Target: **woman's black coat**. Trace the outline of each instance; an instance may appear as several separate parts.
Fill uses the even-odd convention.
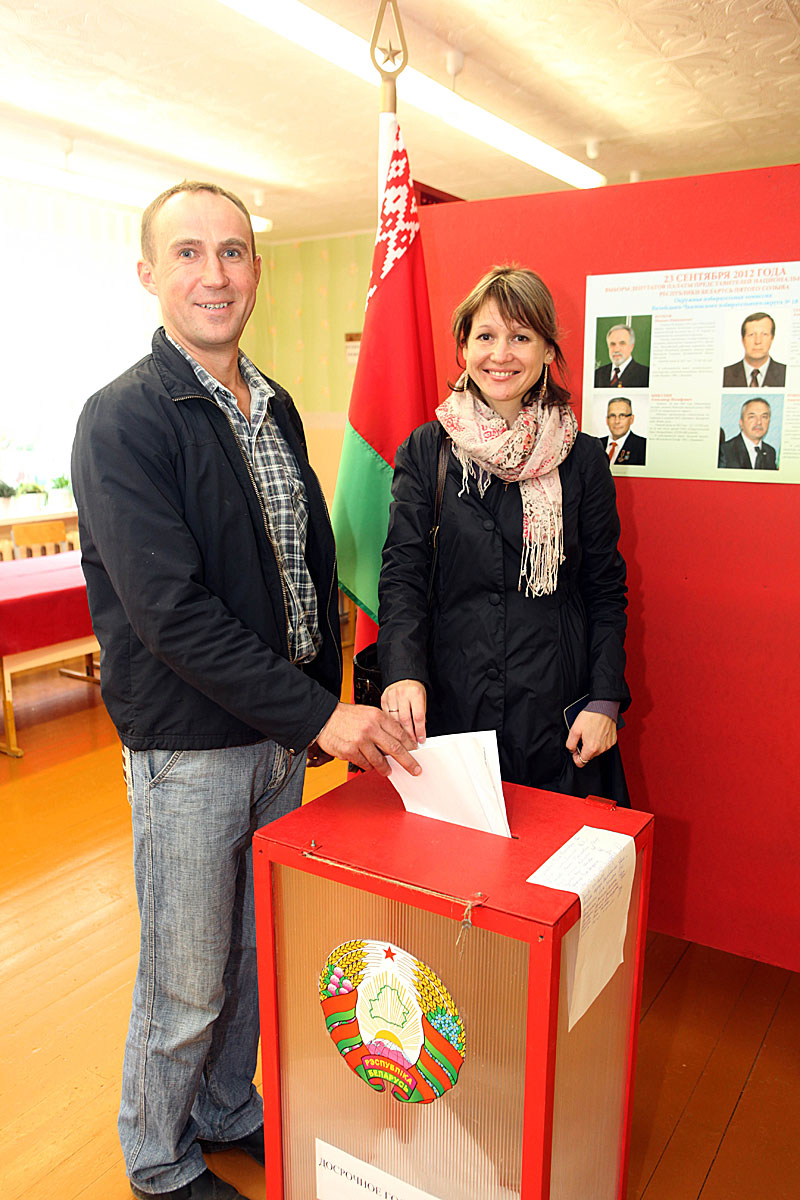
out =
[[[450,452],[438,538],[439,547],[430,608],[427,603],[440,425],[435,421],[417,428],[397,452],[389,527],[380,582],[378,651],[383,687],[402,679],[419,679],[428,689],[427,734],[496,729],[503,780],[576,795],[603,795],[625,805],[629,801],[617,747],[577,770],[565,746],[568,731],[563,710],[578,699],[618,700],[622,710],[631,702],[625,681],[626,569],[617,547],[619,527],[613,478],[599,440],[581,433],[559,470],[563,500],[564,553],[555,594],[533,598],[518,591],[522,521],[519,486],[494,479],[481,499],[474,477],[463,494],[461,464]]]

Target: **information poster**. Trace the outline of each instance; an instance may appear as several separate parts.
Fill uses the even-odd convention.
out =
[[[800,483],[800,262],[785,262],[697,268],[587,277],[583,431],[601,439],[616,475],[765,483]]]

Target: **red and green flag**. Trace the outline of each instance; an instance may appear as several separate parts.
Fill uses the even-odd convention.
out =
[[[378,582],[382,548],[387,533],[391,483],[397,447],[415,427],[433,417],[437,401],[434,358],[427,285],[417,209],[406,151],[398,126],[386,179],[374,254],[362,338],[351,398],[332,512],[339,567],[339,586],[373,621],[377,619]]]

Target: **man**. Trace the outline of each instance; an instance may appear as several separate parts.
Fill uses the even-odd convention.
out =
[[[78,422],[72,467],[90,609],[102,652],[102,693],[122,740],[134,835],[134,866],[141,921],[141,948],[123,1070],[120,1134],[133,1195],[181,1200],[235,1200],[241,1194],[207,1170],[202,1153],[237,1147],[264,1164],[262,1103],[253,1085],[258,1033],[251,843],[254,830],[300,804],[307,747],[387,773],[386,753],[416,774],[411,739],[396,720],[376,709],[338,703],[341,671],[334,545],[322,492],[307,459],[302,425],[288,393],[257,370],[239,350],[239,340],[255,304],[261,267],[246,208],[236,196],[211,184],[185,182],[159,195],[144,213],[139,281],[159,299],[163,322],[147,356],[89,400]]]
[[[611,465],[646,465],[646,439],[630,431],[635,420],[630,399],[623,397],[609,401],[607,412],[607,423],[609,430],[609,436],[600,438]]]
[[[633,351],[635,343],[635,335],[632,328],[627,325],[622,324],[611,327],[606,336],[611,363],[604,364],[595,370],[594,383],[595,388],[646,388],[649,384],[649,368],[635,361],[633,357]]]
[[[746,401],[742,406],[739,421],[740,434],[724,442],[720,449],[719,467],[742,469],[777,470],[777,457],[775,448],[763,441],[769,428],[771,416],[770,404],[760,396]]]
[[[724,368],[723,377],[723,387],[748,387],[761,389],[769,387],[785,387],[786,366],[770,358],[770,352],[775,333],[775,321],[768,313],[756,312],[745,318],[741,328],[741,335],[744,351],[743,359]]]

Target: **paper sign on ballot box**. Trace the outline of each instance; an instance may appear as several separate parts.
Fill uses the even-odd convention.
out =
[[[531,882],[565,891],[577,892],[581,901],[581,914],[578,938],[567,959],[568,1026],[571,1030],[609,981],[623,960],[623,948],[634,873],[636,852],[633,837],[603,829],[584,826],[528,878]]]
[[[316,1200],[364,1200],[369,1196],[374,1200],[442,1200],[419,1189],[321,1140],[316,1138]]]

